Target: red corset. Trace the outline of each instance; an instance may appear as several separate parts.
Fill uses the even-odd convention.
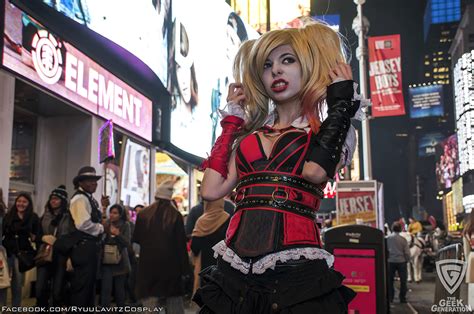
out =
[[[269,253],[288,249],[293,247],[310,246],[320,247],[320,234],[314,218],[315,213],[319,207],[322,196],[321,186],[317,186],[303,179],[301,175],[310,138],[310,134],[303,130],[291,129],[280,136],[274,144],[269,158],[266,157],[259,136],[255,133],[248,136],[242,141],[236,151],[236,162],[239,179],[237,186],[236,211],[231,220],[226,235],[226,243],[241,257],[258,257]]]

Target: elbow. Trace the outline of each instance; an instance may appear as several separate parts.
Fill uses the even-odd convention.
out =
[[[320,184],[326,182],[328,179],[326,171],[320,166],[317,164],[313,162],[306,162],[304,167],[303,168],[302,175],[304,179],[314,184]]]
[[[206,188],[206,185],[201,185],[201,189],[200,191],[202,199],[208,201],[214,201],[222,197],[217,193],[216,189]]]

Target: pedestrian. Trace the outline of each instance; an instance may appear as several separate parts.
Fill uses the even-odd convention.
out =
[[[414,218],[410,216],[409,221],[408,232],[416,237],[419,232],[423,231],[423,228],[420,222]]]
[[[16,198],[12,206],[6,215],[3,221],[3,243],[8,255],[8,264],[12,274],[11,281],[12,306],[16,307],[21,306],[22,292],[22,287],[24,280],[24,274],[25,270],[21,270],[23,267],[32,269],[29,265],[20,265],[19,256],[20,252],[30,252],[27,254],[34,257],[34,249],[32,243],[38,240],[39,230],[39,219],[36,213],[33,212],[33,204],[31,196],[25,192],[20,192]],[[33,265],[32,263],[27,263]]]
[[[71,287],[71,305],[80,306],[95,306],[95,285],[99,260],[99,255],[101,243],[101,237],[104,231],[104,227],[101,223],[102,215],[99,204],[95,199],[93,195],[97,188],[97,181],[101,178],[92,166],[84,166],[78,172],[77,176],[72,180],[76,191],[71,200],[70,211],[77,231],[75,233],[75,244],[72,249],[71,256],[72,265],[74,269]],[[108,197],[103,196],[101,202],[103,211],[109,205]]]
[[[223,131],[202,167],[205,171],[201,187],[202,198],[215,201],[236,188],[236,210],[230,221],[225,240],[213,247],[218,258],[217,267],[210,267],[200,275],[203,285],[194,295],[194,300],[201,308],[201,313],[264,313],[273,312],[309,313],[314,312],[347,313],[348,304],[355,294],[352,290],[342,285],[343,276],[332,268],[334,257],[323,249],[315,217],[323,195],[323,187],[339,168],[350,163],[355,143],[354,131],[350,120],[358,111],[361,102],[355,99],[354,84],[350,67],[345,63],[341,41],[337,33],[325,24],[314,23],[300,29],[285,29],[268,32],[255,41],[242,45],[236,57],[234,74],[237,83],[229,85],[228,108],[221,122]],[[270,111],[269,103],[275,108]]]
[[[131,268],[129,256],[129,251],[131,247],[131,239],[130,226],[127,220],[127,215],[123,206],[119,204],[113,204],[109,210],[109,218],[106,223],[105,228],[106,237],[104,243],[108,245],[116,246],[121,258],[117,264],[102,264],[101,273],[102,277],[101,286],[101,301],[100,303],[102,307],[109,307],[111,303],[112,288],[116,305],[120,307],[125,306],[126,292],[126,280]]]
[[[159,306],[158,299],[164,299],[167,314],[179,314],[184,313],[183,296],[185,294],[182,280],[183,276],[190,274],[189,262],[186,247],[186,239],[184,229],[183,217],[172,203],[172,196],[174,189],[174,181],[169,180],[162,183],[158,186],[155,195],[155,202],[141,211],[137,217],[133,242],[140,244],[140,256],[138,264],[136,291],[137,297],[146,308],[154,309]]]
[[[4,238],[3,237],[3,228],[2,230],[3,222],[7,209],[7,205],[4,201],[3,194],[3,190],[4,189],[0,188],[0,239]],[[8,263],[6,258],[7,256],[7,252],[3,245],[0,245],[0,254],[3,256],[2,261],[4,264],[1,265],[1,270],[2,278],[5,274],[3,273],[8,270]],[[8,288],[0,288],[0,307],[6,305],[7,291]]]
[[[185,226],[186,236],[191,239],[195,225],[197,221],[202,215],[204,212],[204,200],[199,196],[200,200],[198,204],[191,208],[187,217]],[[233,213],[235,208],[234,204],[227,200],[224,200],[224,209],[231,217]]]
[[[399,299],[401,303],[406,303],[407,283],[407,264],[410,259],[410,255],[409,246],[407,240],[400,235],[402,228],[399,222],[394,222],[392,225],[392,233],[387,238],[388,257],[389,283],[389,300],[392,304],[394,300],[395,291],[394,290],[394,281],[395,275],[397,272],[400,279],[400,284]]]
[[[40,220],[40,225],[39,238],[41,242],[40,246],[47,246],[51,251],[56,239],[75,231],[75,227],[69,212],[68,194],[64,185],[60,185],[51,192],[45,207],[45,211]],[[56,306],[64,304],[64,297],[67,256],[53,252],[52,261],[50,262],[37,261],[37,273],[36,290],[37,306],[44,307],[52,305]],[[51,292],[53,297],[53,304],[49,303]]]
[[[471,211],[467,219],[467,221],[463,230],[463,240],[464,252],[467,262],[466,281],[468,284],[468,304],[474,306],[474,211]]]
[[[212,265],[215,265],[217,261],[214,257],[213,246],[224,239],[229,222],[230,215],[224,210],[225,204],[224,199],[222,198],[215,201],[204,201],[204,213],[197,221],[194,229],[192,235],[191,249],[193,254],[194,266],[194,283],[193,294],[200,285],[199,275],[200,271]]]

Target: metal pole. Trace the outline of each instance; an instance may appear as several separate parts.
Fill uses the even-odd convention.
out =
[[[359,45],[357,49],[358,50],[356,54],[359,61],[359,71],[360,93],[363,98],[367,98],[367,76],[365,37],[366,28],[364,30],[363,13],[362,6],[365,2],[365,0],[353,0],[357,5],[357,9],[358,15],[357,17],[360,28],[360,30],[357,35],[358,35],[358,41]],[[371,180],[372,178],[371,152],[370,135],[369,116],[361,123],[362,127],[363,160],[364,174],[364,180]]]

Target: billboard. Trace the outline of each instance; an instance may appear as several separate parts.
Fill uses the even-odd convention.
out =
[[[186,0],[173,2],[172,10],[173,14],[172,22],[173,36],[171,42],[170,56],[173,61],[170,65],[171,110],[170,129],[170,142],[179,149],[197,156],[205,158],[210,151],[215,139],[220,133],[218,110],[225,108],[229,82],[233,82],[232,67],[233,60],[241,43],[245,40],[258,37],[257,33],[245,25],[237,14],[223,1],[214,0],[205,2]],[[204,18],[198,18],[195,12],[207,12],[214,12]]]
[[[369,69],[372,109],[372,116],[377,117],[405,115],[404,101],[402,89],[402,75],[401,62],[400,35],[393,35],[373,37],[369,37],[368,41],[369,57]]]
[[[438,187],[440,189],[449,189],[452,187],[452,183],[460,176],[460,172],[458,152],[458,146],[457,135],[453,134],[446,139],[442,142],[436,147],[436,165],[435,169]]]
[[[421,157],[426,157],[436,155],[436,146],[445,139],[446,136],[439,132],[430,132],[432,133],[423,134],[425,135],[421,136],[418,142],[418,156]]]
[[[434,116],[441,116],[444,114],[443,105],[443,85],[427,85],[429,86],[410,87],[408,91],[409,93],[409,110],[411,118],[420,118]]]
[[[378,205],[377,194],[378,190],[376,181],[341,181],[337,183],[336,195],[337,217],[337,225],[361,223],[375,227],[378,225]]]
[[[41,0],[47,5],[68,17],[105,37],[119,45],[140,59],[155,73],[165,86],[167,86],[168,74],[168,37],[170,36],[171,0],[111,0],[89,1],[61,1]]]
[[[114,124],[151,142],[152,128],[152,102],[144,96],[102,67],[73,46],[45,28],[33,18],[16,8],[6,1],[3,58],[3,66],[45,89],[93,113],[107,120],[113,120]]]
[[[463,175],[470,170],[474,170],[474,145],[473,141],[474,125],[474,85],[472,72],[472,68],[474,64],[473,60],[474,52],[472,51],[469,53],[465,53],[457,62],[454,68],[454,85],[455,107],[455,115],[458,139],[459,150],[460,172]]]

